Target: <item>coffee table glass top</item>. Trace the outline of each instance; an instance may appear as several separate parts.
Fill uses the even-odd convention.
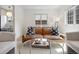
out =
[[[23,43],[18,46],[17,47],[18,53],[21,54],[63,54],[65,52],[64,49],[64,43],[62,42],[63,43],[58,43],[52,40],[51,40],[44,38],[39,38],[35,39],[29,40],[24,43]]]

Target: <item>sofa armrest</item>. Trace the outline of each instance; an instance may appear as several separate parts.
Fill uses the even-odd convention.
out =
[[[31,39],[32,39],[32,36],[28,35],[22,35],[22,43]]]
[[[65,35],[63,34],[59,34],[59,36],[63,38],[64,39],[65,39]]]

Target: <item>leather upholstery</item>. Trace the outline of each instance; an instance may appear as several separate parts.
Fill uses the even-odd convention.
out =
[[[51,31],[51,27],[35,27],[34,30],[35,34],[30,36],[31,35],[27,35],[25,36],[27,37],[23,36],[22,42],[24,42],[30,39],[35,38],[46,38],[51,39],[54,40],[52,39],[57,40],[62,40],[63,38],[62,37],[64,36],[59,37],[61,36],[58,36],[52,35]]]
[[[49,27],[38,27],[36,28],[35,29],[35,34],[46,35],[51,35],[51,28]]]
[[[43,31],[42,32],[42,27],[39,27],[35,28],[35,34],[39,34],[42,35]]]

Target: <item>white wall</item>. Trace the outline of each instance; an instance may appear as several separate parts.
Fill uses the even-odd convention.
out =
[[[58,18],[60,19],[59,22],[59,29],[60,33],[64,33],[64,15],[63,14]]]
[[[42,9],[26,9],[25,12],[25,21],[27,22],[28,20],[28,24],[26,25],[31,25],[35,26],[35,22],[34,15],[37,14],[48,14],[48,26],[49,26],[53,25],[51,24],[54,23],[54,20],[55,16],[54,18],[55,13],[52,13],[52,10],[48,10],[44,9],[46,10]],[[51,21],[52,23],[50,23]]]
[[[79,32],[79,25],[75,24],[71,25],[65,25],[65,32]]]
[[[23,31],[24,20],[24,16],[23,9],[19,6],[15,6],[15,33],[17,38],[18,36],[22,35]]]
[[[18,43],[21,43],[22,41],[20,37],[18,40],[18,36],[19,38],[23,33],[24,20],[24,13],[23,8],[22,8],[19,6],[15,6],[15,40],[16,44],[15,49],[15,53],[19,53],[17,47]]]

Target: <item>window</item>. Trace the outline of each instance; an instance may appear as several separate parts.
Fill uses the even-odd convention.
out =
[[[65,20],[66,18],[65,23],[68,25],[79,25],[79,5],[75,6],[74,6],[67,11],[66,13],[66,17]]]
[[[1,15],[1,28],[4,28],[7,23],[7,16],[3,15]]]
[[[68,11],[67,18],[67,23],[69,24],[73,24],[74,15],[73,10],[69,10],[71,11]]]
[[[79,6],[77,6],[76,9],[76,24],[79,24]]]

